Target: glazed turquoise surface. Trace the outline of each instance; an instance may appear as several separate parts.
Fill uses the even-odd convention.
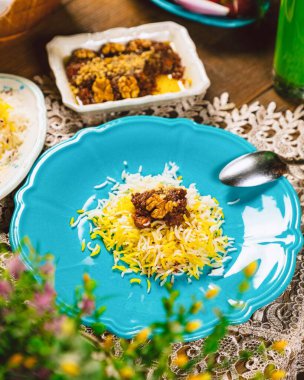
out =
[[[254,18],[240,18],[218,17],[212,16],[194,13],[183,8],[183,7],[168,0],[150,0],[155,4],[169,12],[177,15],[181,17],[185,18],[204,24],[217,27],[231,28],[235,28],[242,27],[249,25],[255,22],[257,20]],[[264,0],[264,11],[266,12],[269,8],[270,3],[269,0]]]
[[[201,194],[210,194],[218,199],[225,213],[224,233],[235,239],[235,249],[226,262],[222,273],[207,275],[189,284],[183,276],[176,279],[175,286],[181,293],[178,304],[189,305],[193,296],[200,300],[207,289],[215,285],[221,288],[219,296],[207,302],[205,312],[195,316],[203,321],[202,327],[194,333],[186,336],[186,340],[201,338],[209,333],[217,320],[212,310],[215,306],[230,316],[231,323],[238,324],[246,321],[255,310],[269,303],[281,294],[289,283],[294,272],[296,256],[302,245],[302,236],[300,230],[300,218],[301,212],[297,195],[287,180],[283,178],[271,184],[249,189],[239,189],[227,187],[219,182],[218,174],[222,167],[238,156],[256,149],[242,138],[223,130],[196,124],[188,119],[168,119],[145,116],[134,116],[116,120],[99,127],[82,130],[71,139],[48,150],[34,166],[24,186],[16,195],[16,208],[11,225],[10,234],[12,246],[16,248],[24,236],[28,236],[41,253],[52,252],[57,262],[55,285],[59,299],[69,306],[73,301],[74,288],[81,282],[82,274],[87,271],[98,283],[97,293],[99,305],[105,305],[107,309],[102,318],[108,329],[119,336],[131,337],[142,328],[165,317],[160,298],[166,295],[166,290],[153,281],[151,293],[147,294],[145,281],[140,285],[129,283],[130,274],[122,278],[118,272],[110,270],[113,264],[112,255],[103,247],[100,255],[92,259],[87,251],[81,253],[80,244],[83,237],[88,236],[87,226],[71,229],[69,222],[71,217],[76,215],[75,210],[83,207],[92,208],[98,198],[107,197],[109,188],[95,190],[94,186],[103,182],[107,176],[119,179],[123,168],[123,161],[127,160],[129,172],[137,172],[139,166],[143,165],[143,174],[157,174],[162,172],[165,162],[174,161],[178,164],[186,186],[195,181]],[[243,307],[237,309],[230,307],[238,298],[237,287],[243,278],[242,269],[253,261],[258,261],[258,269],[253,278],[251,289],[245,294]],[[22,255],[24,261],[30,266],[27,249],[23,248]],[[90,325],[91,319],[87,318],[83,321]]]

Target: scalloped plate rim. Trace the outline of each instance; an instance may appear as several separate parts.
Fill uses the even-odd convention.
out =
[[[122,118],[116,119],[96,127],[90,127],[79,131],[72,137],[52,147],[43,153],[32,168],[25,183],[18,191],[15,196],[15,210],[11,221],[9,234],[12,247],[15,251],[20,246],[20,242],[18,234],[18,221],[26,204],[24,202],[23,197],[26,192],[30,190],[35,183],[35,175],[39,168],[58,150],[64,149],[71,145],[76,144],[81,141],[82,137],[91,133],[102,133],[123,123],[136,120],[162,122],[166,124],[173,125],[177,123],[184,123],[186,126],[198,131],[207,130],[212,133],[225,135],[239,144],[243,145],[249,152],[257,150],[254,146],[243,138],[228,131],[207,125],[199,124],[187,118],[176,118],[172,119],[152,116],[127,116]],[[243,309],[236,313],[228,316],[232,325],[241,324],[247,322],[253,313],[260,308],[269,304],[283,293],[292,279],[294,273],[297,255],[303,245],[303,236],[300,229],[301,215],[301,206],[296,192],[288,180],[284,177],[280,179],[282,186],[286,188],[289,197],[292,202],[294,213],[292,227],[290,230],[294,231],[295,243],[285,250],[290,253],[288,262],[278,279],[284,278],[278,285],[276,280],[269,289],[260,296],[249,299]],[[102,317],[101,320],[106,326],[108,330],[124,338],[131,338],[147,325],[139,325],[132,328],[123,326],[109,318]],[[209,334],[216,324],[216,318],[211,322],[204,325],[194,333],[190,334],[184,336],[185,341],[191,341],[202,338]],[[21,257],[28,268],[31,269],[31,265],[29,259],[21,249]],[[91,318],[82,318],[84,324],[89,325],[92,323]],[[289,268],[285,274],[287,266]],[[57,297],[59,301],[61,297]]]
[[[46,135],[47,127],[46,108],[43,94],[39,87],[35,83],[28,79],[17,75],[2,73],[0,73],[0,82],[1,78],[14,80],[22,84],[24,84],[28,87],[35,97],[36,103],[39,133],[37,136],[37,140],[32,150],[30,157],[23,161],[26,163],[26,164],[22,170],[18,170],[18,174],[16,178],[13,179],[6,183],[3,190],[0,195],[0,200],[10,194],[24,179],[30,171],[32,166],[43,148]]]

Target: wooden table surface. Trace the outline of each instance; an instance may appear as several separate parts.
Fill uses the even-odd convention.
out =
[[[159,8],[147,0],[64,0],[63,5],[56,10],[28,33],[19,39],[0,43],[0,71],[24,76],[30,78],[38,74],[48,74],[50,70],[48,66],[45,45],[53,36],[62,34],[64,35],[82,32],[94,32],[121,26],[128,27],[146,23],[172,20],[185,26],[188,30],[197,47],[199,55],[205,65],[206,70],[211,82],[211,86],[206,96],[210,99],[226,90],[230,93],[232,101],[239,105],[257,100],[266,105],[273,100],[277,102],[279,109],[293,108],[292,104],[281,98],[276,94],[272,86],[272,70],[273,54],[277,20],[277,5],[273,6],[269,15],[261,25],[232,30],[215,28],[206,26],[174,16]]]
[[[45,44],[54,36],[60,34],[71,34],[90,31],[92,32],[101,31],[109,28],[123,26],[127,27],[152,22],[172,20],[185,26],[188,30],[197,47],[199,55],[205,65],[207,73],[211,80],[211,86],[207,94],[209,99],[226,91],[230,93],[232,101],[239,105],[259,99],[265,105],[272,100],[276,101],[280,109],[293,106],[278,96],[272,88],[272,66],[278,7],[274,5],[269,15],[262,25],[232,30],[216,28],[202,25],[173,15],[159,8],[148,0],[64,0],[62,5],[24,36],[16,40],[0,43],[0,71],[20,75],[31,78],[36,74],[49,73],[45,48]]]

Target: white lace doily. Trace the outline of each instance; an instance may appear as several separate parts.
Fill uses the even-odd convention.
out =
[[[242,325],[231,327],[228,335],[222,343],[218,357],[219,363],[228,358],[231,367],[219,371],[217,379],[250,379],[259,371],[264,371],[267,366],[272,363],[285,370],[288,374],[288,379],[296,379],[297,372],[304,372],[304,351],[302,346],[304,337],[304,259],[303,252],[298,255],[296,271],[292,281],[283,295],[271,304],[257,311],[248,322]],[[144,111],[124,113],[122,115],[138,114],[145,114],[169,117],[186,117],[194,120],[199,123],[207,124],[226,129],[247,139],[259,149],[272,150],[287,157],[293,157],[304,158],[304,106],[299,106],[295,111],[277,112],[275,103],[270,103],[266,108],[257,102],[237,108],[229,100],[229,94],[225,93],[210,102],[199,97],[194,100],[181,102],[173,105],[159,106]],[[85,126],[79,116],[62,105],[61,100],[52,80],[46,77],[36,77],[35,80],[44,92],[48,115],[48,130],[45,149],[66,139]],[[245,349],[253,350],[259,346],[262,339],[268,346],[274,341],[283,339],[287,340],[289,344],[284,356],[273,351],[268,351],[267,358],[257,354],[246,362],[238,360],[238,353]],[[0,201],[0,240],[8,242],[8,230],[13,210],[13,194]],[[304,171],[296,166],[288,177],[298,193],[302,206],[304,205]],[[175,344],[174,349],[175,353],[181,349],[187,353],[190,358],[198,355],[203,339],[195,342],[184,344]],[[196,371],[200,373],[205,367],[205,362],[201,361],[197,366]],[[177,368],[173,368],[180,379],[184,378],[182,371]],[[107,115],[101,122],[121,115]]]

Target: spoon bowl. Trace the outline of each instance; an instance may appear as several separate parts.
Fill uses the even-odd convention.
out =
[[[227,164],[221,171],[218,178],[226,185],[238,187],[248,187],[261,185],[270,182],[274,181],[288,172],[288,165],[304,165],[304,159],[294,160],[296,159],[287,159],[271,151],[258,151],[256,152],[247,154],[239,157]]]

